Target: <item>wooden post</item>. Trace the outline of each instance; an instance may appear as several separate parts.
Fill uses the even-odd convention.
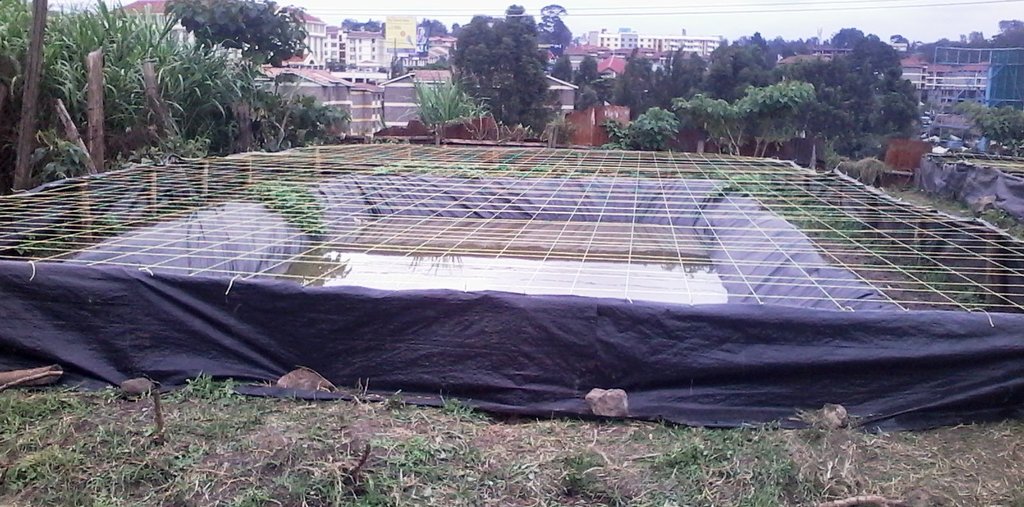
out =
[[[176,134],[173,122],[160,94],[158,82],[154,63],[151,61],[145,61],[142,65],[142,70],[145,93],[150,108],[156,117],[158,134],[163,136],[169,133]]]
[[[814,139],[812,139],[812,148],[809,166],[810,170],[816,170],[817,155],[816,148],[816,143]]]
[[[86,58],[87,75],[87,145],[94,167],[99,171],[103,171],[105,166],[104,108],[103,49],[98,49],[88,54]]]
[[[22,108],[20,120],[16,154],[16,161],[14,177],[14,189],[20,190],[29,188],[32,184],[31,165],[31,158],[36,131],[37,121],[37,112],[42,71],[43,45],[48,8],[48,0],[33,0],[33,12],[32,25],[29,32],[30,40],[25,69],[25,84],[22,97]]]
[[[66,108],[62,99],[55,99],[55,107],[58,117],[62,124],[64,129],[66,139],[77,146],[85,153],[89,152],[84,142],[81,138],[78,130]],[[85,163],[88,174],[96,174],[96,168],[91,158],[86,158]]]

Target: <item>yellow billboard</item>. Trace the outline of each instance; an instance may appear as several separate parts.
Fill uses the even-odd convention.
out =
[[[416,18],[412,16],[387,16],[385,22],[385,43],[388,50],[400,49],[411,50],[415,49],[417,35],[416,24]]]

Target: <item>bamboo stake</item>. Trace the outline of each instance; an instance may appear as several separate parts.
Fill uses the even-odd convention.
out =
[[[79,147],[83,152],[88,154],[89,151],[81,137],[79,131],[62,100],[59,98],[55,100],[55,109],[64,129],[65,136],[67,140]],[[86,158],[85,163],[88,174],[96,174],[96,168],[91,158]]]
[[[22,107],[16,153],[16,162],[14,176],[14,189],[19,190],[28,189],[32,185],[31,164],[31,157],[36,134],[37,120],[37,112],[42,70],[43,46],[48,8],[48,0],[33,0],[33,10],[32,25],[29,32],[30,40],[25,69],[25,84],[22,97]]]
[[[102,49],[98,49],[88,54],[86,58],[87,76],[88,81],[87,88],[87,145],[94,167],[99,171],[103,171],[105,166],[104,107],[104,93],[103,54]]]

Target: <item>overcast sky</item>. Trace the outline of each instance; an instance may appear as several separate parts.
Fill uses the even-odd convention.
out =
[[[615,30],[622,26],[654,34],[674,34],[685,28],[690,35],[719,35],[730,39],[760,31],[767,39],[780,35],[788,39],[817,36],[819,30],[826,39],[841,28],[853,26],[885,38],[894,34],[901,34],[912,40],[930,41],[945,37],[956,40],[961,34],[979,30],[989,37],[998,31],[998,20],[1024,17],[1024,0],[707,0],[699,2],[691,0],[562,0],[558,2],[570,13],[564,20],[575,35],[602,28]],[[290,0],[332,24],[349,17],[382,19],[388,14],[406,14],[440,19],[449,25],[453,22],[466,23],[475,13],[499,15],[510,2],[490,0],[379,0],[367,2],[339,2],[335,0]],[[519,2],[535,14],[548,2]]]

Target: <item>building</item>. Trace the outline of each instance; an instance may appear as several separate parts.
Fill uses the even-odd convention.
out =
[[[325,56],[326,68],[333,70],[344,70],[347,64],[346,59],[346,51],[347,33],[337,26],[326,26],[326,39]]]
[[[985,103],[991,66],[987,63],[949,64],[928,63],[917,56],[901,59],[903,78],[911,82],[919,93],[922,101],[944,109],[965,101]]]
[[[451,72],[446,70],[416,70],[382,83],[384,103],[384,123],[385,127],[400,126],[406,126],[410,120],[416,119],[418,115],[418,109],[415,88],[417,84],[426,84],[447,82],[453,78]],[[553,101],[551,106],[562,115],[571,111],[575,108],[575,95],[578,88],[572,84],[547,75],[548,89],[552,96]]]
[[[327,58],[327,26],[325,22],[317,17],[300,10],[298,14],[299,19],[303,22],[304,28],[307,34],[305,41],[306,51],[304,62],[307,66],[322,68],[326,68]]]
[[[811,55],[820,57],[825,60],[831,60],[837,57],[852,53],[852,48],[845,48],[828,45],[821,45],[810,47]]]
[[[375,70],[389,67],[391,62],[385,47],[385,41],[384,34],[380,32],[373,32],[353,31],[347,33],[346,44],[346,64],[349,69],[358,69]]]
[[[626,58],[617,55],[613,55],[598,62],[597,69],[598,73],[603,77],[610,78],[616,78],[625,72],[626,64]]]
[[[278,68],[266,66],[261,69],[267,80],[267,86],[273,86],[277,92],[286,95],[293,93],[311,97],[321,104],[345,110],[351,117],[346,133],[353,135],[370,135],[380,129],[382,117],[383,91],[379,86],[351,82],[334,76],[326,70],[302,68]]]
[[[680,50],[691,53],[695,53],[703,58],[709,57],[713,51],[721,45],[723,39],[718,36],[692,36],[686,35],[685,31],[679,35],[659,35],[641,34],[629,31],[610,32],[606,30],[588,32],[585,40],[586,45],[616,50],[631,50],[635,49],[650,50],[661,53],[672,52]]]
[[[417,83],[425,84],[440,83],[451,81],[451,71],[441,70],[416,70],[382,83],[384,106],[384,125],[387,127],[407,125],[410,120],[418,118],[418,111],[415,87]]]
[[[578,87],[575,85],[548,75],[546,77],[548,81],[548,90],[553,93],[554,101],[553,107],[561,114],[566,114],[574,110],[575,106],[575,97]]]
[[[165,0],[138,0],[121,7],[124,12],[142,16],[149,21],[161,26],[166,24],[168,20],[167,16]],[[180,23],[176,23],[171,27],[170,38],[180,43],[189,43],[194,42],[194,37]]]

